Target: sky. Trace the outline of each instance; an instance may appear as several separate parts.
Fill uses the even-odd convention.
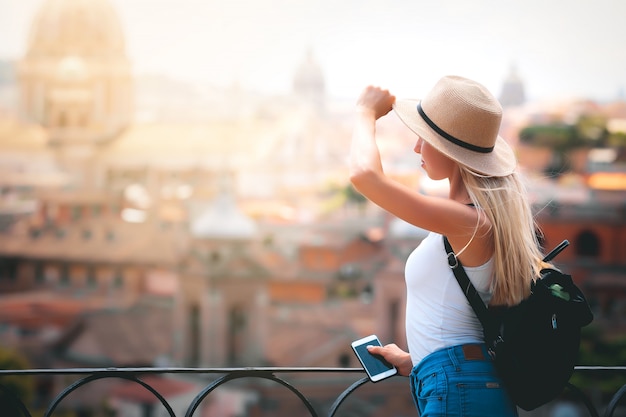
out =
[[[496,96],[513,66],[524,82],[528,99],[579,97],[601,100],[612,100],[626,91],[626,1],[620,0],[386,0],[109,0],[117,11],[126,35],[127,51],[136,73],[163,73],[195,84],[225,86],[237,84],[245,88],[271,93],[289,92],[295,71],[310,49],[324,71],[328,95],[347,99],[357,97],[363,87],[371,84],[387,88],[397,96],[417,98],[429,90],[441,76],[451,74],[462,75],[483,82]],[[44,0],[0,0],[0,59],[17,59],[25,53],[31,21]]]

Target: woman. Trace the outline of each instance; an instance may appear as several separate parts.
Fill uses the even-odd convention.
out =
[[[517,412],[496,374],[483,342],[481,325],[465,297],[448,265],[443,240],[445,235],[483,300],[492,305],[514,305],[528,295],[530,278],[539,274],[542,258],[536,236],[536,228],[524,188],[516,171],[516,159],[512,150],[498,134],[502,115],[502,108],[496,99],[479,83],[460,77],[448,76],[442,78],[422,100],[397,100],[388,91],[373,87],[366,88],[358,100],[355,125],[350,154],[350,178],[354,187],[371,201],[397,217],[431,232],[406,260],[405,273],[407,292],[406,331],[409,353],[394,344],[369,348],[371,353],[381,355],[396,367],[401,375],[410,376],[412,393],[421,417],[450,415],[461,416],[516,416]],[[385,176],[375,138],[377,120],[393,109],[399,117],[418,137],[413,151],[421,155],[421,165],[432,180],[449,180],[449,198],[423,195]]]

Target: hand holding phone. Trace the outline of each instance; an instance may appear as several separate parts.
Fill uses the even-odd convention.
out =
[[[372,382],[377,382],[381,380],[397,374],[397,369],[389,363],[380,355],[373,355],[367,350],[367,346],[373,345],[378,346],[382,346],[376,335],[371,335],[355,341],[350,344],[356,355]]]

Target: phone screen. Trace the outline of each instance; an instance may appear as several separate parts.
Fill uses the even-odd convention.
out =
[[[353,349],[370,377],[374,381],[376,381],[392,375],[396,373],[396,369],[392,365],[379,355],[373,355],[367,350],[367,346],[374,345],[380,346],[381,345],[378,339],[367,339],[369,340],[360,341],[353,345]]]

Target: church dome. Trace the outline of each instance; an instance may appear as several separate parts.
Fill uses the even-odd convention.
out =
[[[96,56],[107,58],[116,57],[125,57],[125,43],[123,30],[118,15],[108,0],[46,0],[39,10],[33,22],[27,49],[27,57],[59,57],[74,55],[85,57]]]
[[[220,194],[208,209],[203,211],[191,224],[191,232],[194,237],[200,239],[212,239],[245,240],[251,239],[257,234],[257,226],[254,221],[239,210],[232,196],[228,194]]]
[[[310,49],[307,53],[306,59],[300,64],[295,74],[293,82],[293,88],[296,94],[304,96],[311,96],[324,95],[325,89],[325,81],[323,71],[314,58],[313,53]]]
[[[512,66],[509,74],[503,84],[499,100],[503,107],[516,106],[522,105],[526,101],[524,83],[518,74],[516,67]]]
[[[190,223],[190,230],[193,236],[198,239],[216,239],[239,240],[248,240],[253,238],[257,233],[257,224],[242,212],[237,205],[233,192],[233,184],[234,180],[231,173],[221,173],[218,179],[218,188],[219,190],[215,199],[207,209],[203,209],[201,213]]]
[[[20,114],[25,119],[47,128],[49,143],[94,145],[112,140],[131,122],[133,113],[133,82],[131,64],[126,54],[123,29],[119,18],[110,0],[44,0],[33,20],[25,55],[18,65],[18,79],[20,86]]]

